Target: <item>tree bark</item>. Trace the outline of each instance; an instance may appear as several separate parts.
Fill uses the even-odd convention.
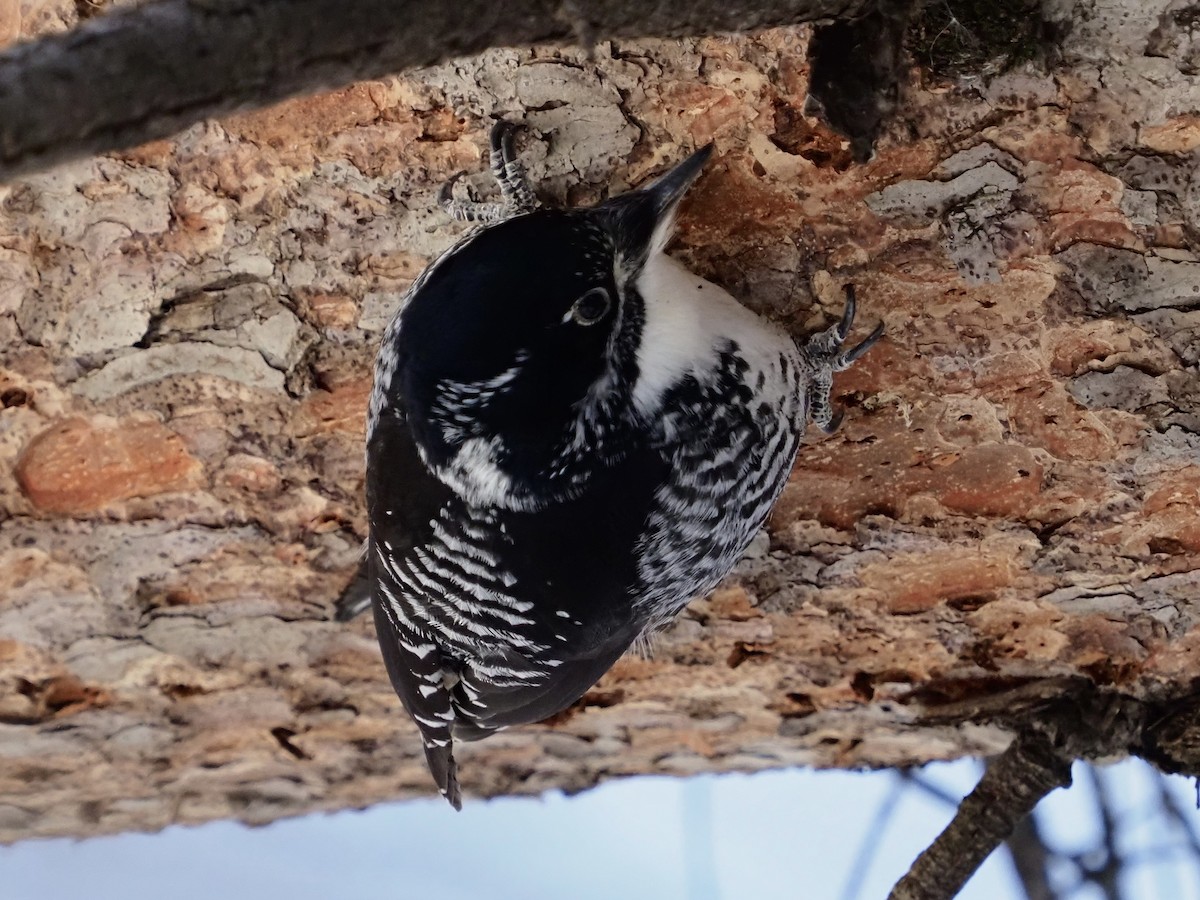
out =
[[[87,154],[117,150],[172,134],[206,118],[434,63],[495,47],[652,36],[667,37],[697,36],[854,15],[868,0],[714,0],[649,4],[615,0],[582,3],[560,0],[516,0],[504,3],[470,0],[452,3],[402,2],[398,0],[290,0],[285,4],[254,0],[157,0],[99,17],[67,33],[17,47],[0,59],[0,181]]]
[[[1053,72],[1023,65],[989,78],[958,80],[912,70],[870,163],[854,164],[850,145],[806,113],[808,26],[731,37],[601,43],[592,57],[564,45],[499,50],[207,123],[119,155],[78,161],[0,188],[0,839],[155,828],[228,816],[252,821],[429,794],[419,741],[388,685],[369,622],[331,622],[332,601],[352,575],[363,535],[362,428],[372,357],[388,317],[423,266],[462,232],[435,205],[440,184],[460,170],[486,194],[482,148],[496,116],[524,120],[521,154],[546,198],[580,204],[636,184],[711,139],[717,154],[682,214],[676,255],[799,336],[838,316],[845,282],[857,284],[862,332],[882,318],[889,335],[836,385],[846,424],[832,437],[811,435],[764,537],[722,590],[694,603],[648,659],[629,657],[564,716],[462,748],[461,776],[468,797],[582,789],[619,775],[758,770],[782,766],[907,766],[964,755],[998,755],[1028,723],[1070,718],[1065,694],[1095,713],[1078,753],[1142,753],[1169,770],[1200,772],[1191,687],[1200,671],[1200,417],[1196,159],[1200,136],[1192,38],[1176,4],[1080,1],[1055,13],[1065,37]],[[26,4],[22,27],[53,30],[74,4]],[[1100,727],[1110,700],[1122,726]],[[911,49],[920,63],[942,44]]]

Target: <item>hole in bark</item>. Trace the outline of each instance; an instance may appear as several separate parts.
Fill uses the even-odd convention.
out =
[[[86,20],[103,12],[104,0],[75,0],[75,6],[78,17],[82,20]]]
[[[991,641],[980,641],[971,646],[968,651],[967,656],[981,668],[987,671],[997,671],[998,667],[993,658]]]
[[[1177,555],[1186,552],[1187,548],[1182,542],[1175,538],[1167,536],[1158,536],[1151,539],[1148,543],[1148,548],[1151,553],[1171,555]]]
[[[89,800],[80,804],[79,809],[79,816],[86,822],[93,825],[97,824],[101,821],[105,809],[105,805],[104,801],[96,800]]]
[[[855,694],[864,700],[868,701],[873,699],[875,693],[873,685],[873,679],[872,675],[864,671],[859,671],[853,677],[851,681],[851,687]]]
[[[1031,473],[1025,469],[1018,469],[1017,473],[1020,478],[1025,478],[1029,477]]]
[[[805,693],[787,693],[786,698],[788,705],[781,712],[782,718],[803,718],[814,713],[816,708],[811,696]]]
[[[174,700],[183,699],[206,693],[204,689],[195,685],[178,683],[176,684],[163,684],[159,687],[162,693]]]
[[[354,704],[347,702],[342,702],[326,699],[312,702],[302,702],[295,704],[295,711],[302,714],[318,711],[348,711],[358,716],[359,710]]]
[[[749,659],[755,657],[759,657],[770,656],[769,652],[744,642],[736,642],[727,659],[727,665],[731,668],[736,668]]]
[[[568,721],[574,717],[579,708],[576,704],[542,720],[540,724],[552,727],[560,725]]]
[[[933,707],[949,703],[957,703],[978,698],[983,698],[1028,684],[1035,679],[1009,676],[986,676],[975,678],[951,678],[934,681],[919,687],[903,699],[906,704],[914,701],[926,706]]]
[[[996,598],[992,595],[972,595],[953,599],[947,601],[947,605],[951,608],[961,612],[972,612],[991,602]]]
[[[958,417],[957,422],[968,422],[973,420],[973,414],[963,414]]]
[[[291,742],[291,738],[297,734],[292,730],[281,726],[272,728],[270,732],[282,749],[283,749],[297,759],[306,760],[310,758],[302,749]]]
[[[1109,685],[1124,682],[1137,675],[1137,667],[1128,663],[1119,663],[1107,659],[1091,665],[1081,666],[1081,670],[1095,681],[1099,685]]]
[[[12,387],[0,392],[0,407],[9,408],[25,406],[28,401],[28,394],[25,390],[16,387]]]
[[[585,694],[577,704],[581,708],[595,707],[600,708],[607,708],[615,706],[624,701],[626,695],[624,689],[614,689],[610,690],[593,690]]]

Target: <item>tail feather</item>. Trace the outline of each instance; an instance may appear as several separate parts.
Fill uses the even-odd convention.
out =
[[[427,764],[440,792],[457,811],[461,809],[462,801],[453,752],[452,724],[455,718],[450,695],[445,685],[446,674],[440,649],[430,639],[411,630],[400,613],[397,598],[381,585],[382,594],[373,605],[374,617],[386,668],[399,699],[420,730]]]
[[[453,743],[447,739],[444,744],[426,739],[424,746],[428,767],[438,787],[439,791],[457,811],[461,811],[462,805],[461,793],[457,777],[457,766],[453,753]]]
[[[369,574],[367,561],[365,557],[360,563],[355,576],[335,601],[335,619],[342,622],[349,621],[366,611],[370,607],[372,600],[372,581]]]

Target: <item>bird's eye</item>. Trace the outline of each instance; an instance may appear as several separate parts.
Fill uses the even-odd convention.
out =
[[[588,291],[576,300],[569,313],[570,319],[580,325],[592,325],[603,319],[611,307],[611,298],[608,291],[601,286]]]

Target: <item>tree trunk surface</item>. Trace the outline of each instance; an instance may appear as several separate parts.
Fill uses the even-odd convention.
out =
[[[835,385],[847,419],[835,436],[811,435],[765,534],[724,587],[693,604],[648,658],[626,657],[580,703],[548,724],[510,730],[458,752],[468,796],[577,791],[618,775],[750,771],[784,766],[881,767],[1003,752],[1023,715],[1063,715],[1063,695],[1108,697],[1110,752],[1142,752],[1169,768],[1196,769],[1190,694],[1200,671],[1200,214],[1200,8],[1175,0],[1064,0],[1049,10],[1061,50],[1052,64],[950,79],[924,69],[962,24],[915,43],[893,122],[870,163],[854,163],[848,143],[806,114],[808,26],[741,36],[600,43],[593,54],[563,47],[503,49],[191,127],[171,139],[61,167],[0,188],[0,840],[138,830],[231,817],[251,822],[431,794],[419,739],[389,686],[369,620],[332,622],[332,601],[352,576],[363,537],[363,425],[373,356],[385,324],[419,270],[463,231],[436,207],[437,189],[459,170],[486,195],[485,137],[495,116],[525,122],[521,156],[547,199],[583,204],[636,184],[710,139],[717,153],[684,210],[675,255],[799,337],[840,315],[844,282],[858,286],[861,334],[882,318],[888,336]],[[74,2],[0,2],[0,39],[58,31],[77,15]]]

